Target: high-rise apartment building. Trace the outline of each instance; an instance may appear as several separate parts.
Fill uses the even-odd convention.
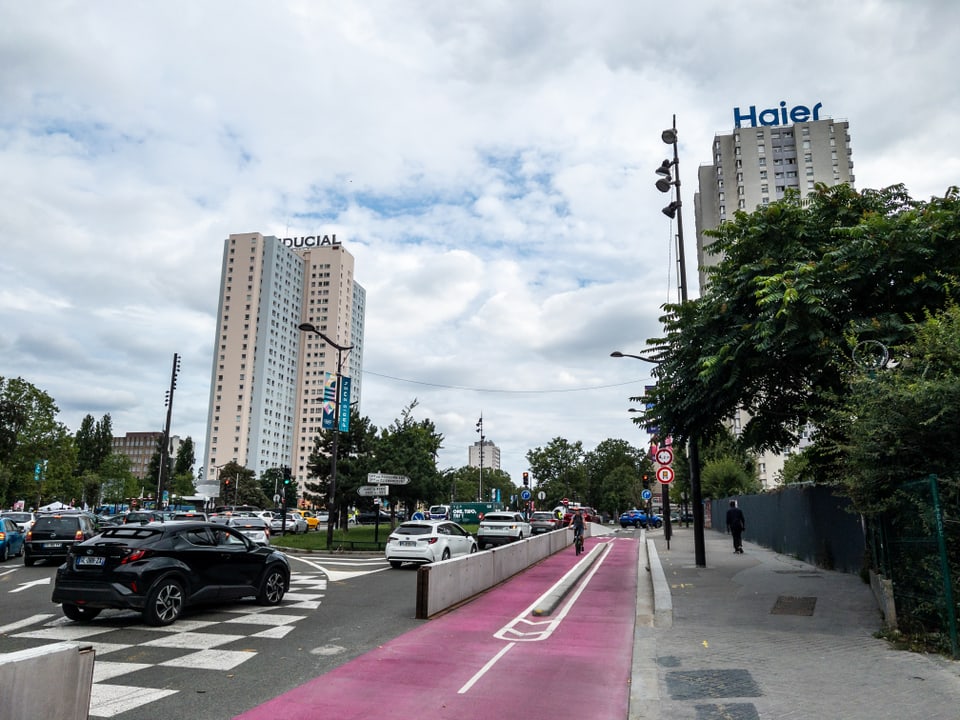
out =
[[[115,454],[124,455],[129,459],[131,473],[137,478],[145,481],[152,457],[158,452],[163,435],[163,431],[146,431],[142,432],[128,432],[122,437],[112,437],[112,450]],[[170,439],[171,443],[171,458],[175,459],[181,443],[180,436],[172,435]],[[160,478],[151,478],[154,488]]]
[[[854,182],[853,166],[847,122],[822,119],[795,123],[791,125],[771,125],[738,127],[728,134],[715,136],[712,151],[713,162],[699,167],[699,192],[694,195],[700,287],[704,287],[707,280],[703,268],[717,264],[719,258],[708,251],[712,238],[705,237],[704,231],[718,227],[721,222],[732,218],[737,210],[751,211],[782,198],[788,188],[797,189],[802,199],[807,196],[818,182],[830,185]],[[757,120],[756,110],[747,119]],[[735,117],[738,121],[744,118],[735,111]]]
[[[337,374],[337,352],[316,335],[299,331],[298,325],[307,321],[340,346],[354,346],[343,360],[342,376],[352,378],[351,405],[360,403],[365,291],[354,279],[354,257],[332,236],[281,238],[254,233],[232,234],[225,240],[215,348],[213,359],[205,457],[205,494],[216,495],[219,487],[217,469],[234,460],[259,476],[270,469],[289,466],[300,489],[307,478],[307,462],[322,423],[325,373]]]
[[[788,107],[782,101],[779,107],[758,111],[752,105],[746,112],[737,107],[734,111],[735,128],[731,133],[715,136],[712,149],[712,163],[699,167],[699,191],[694,197],[700,289],[705,288],[710,281],[704,269],[719,263],[720,257],[708,251],[712,239],[704,234],[732,217],[738,209],[750,212],[782,198],[790,187],[805,198],[819,182],[829,186],[843,183],[854,184],[853,161],[847,122],[820,118],[821,105]],[[773,486],[784,464],[785,455],[767,452],[757,458],[759,478],[765,489]],[[737,436],[749,418],[742,410],[730,420],[729,427]]]
[[[484,469],[500,469],[501,465],[500,450],[492,441],[486,440],[482,441],[478,441],[469,446],[468,455],[468,465],[471,467],[481,467],[481,462]]]

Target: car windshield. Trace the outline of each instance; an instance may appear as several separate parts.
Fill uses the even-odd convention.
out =
[[[483,522],[510,522],[515,521],[515,517],[511,515],[499,515],[490,513],[484,516]]]
[[[400,525],[394,532],[398,534],[409,535],[430,535],[433,531],[433,526],[427,525]]]
[[[8,513],[3,513],[2,517],[8,518],[13,520],[16,522],[29,522],[31,519],[31,513],[10,512]]]
[[[546,512],[536,512],[532,515],[532,519],[537,520],[550,520],[554,518],[553,514]]]

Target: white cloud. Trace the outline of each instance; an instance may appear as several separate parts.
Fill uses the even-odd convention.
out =
[[[960,155],[953,137],[960,101],[954,78],[959,7],[952,2],[873,0],[848,5],[819,0],[799,6],[703,1],[677,17],[674,7],[622,1],[605,3],[602,12],[585,3],[304,2],[127,3],[60,3],[55,24],[42,4],[7,3],[0,7],[0,175],[3,286],[0,290],[0,376],[23,376],[54,395],[72,429],[88,413],[112,412],[116,432],[161,428],[172,353],[183,355],[173,431],[204,441],[223,239],[231,232],[335,232],[357,259],[357,278],[369,291],[362,412],[384,427],[414,398],[447,438],[441,465],[463,465],[482,410],[487,437],[502,447],[504,468],[518,478],[527,451],[561,435],[591,448],[609,436],[644,443],[626,410],[650,372],[642,363],[609,359],[611,349],[638,352],[659,330],[660,305],[677,297],[675,229],[660,212],[666,199],[653,188],[653,170],[668,153],[659,133],[677,116],[687,228],[687,275],[696,289],[692,210],[697,166],[709,161],[713,134],[730,131],[734,106],[823,103],[826,115],[849,120],[857,185],[863,189],[903,182],[921,200],[959,183]]]

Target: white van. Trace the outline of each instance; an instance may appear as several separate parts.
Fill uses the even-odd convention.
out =
[[[429,508],[429,519],[434,520],[447,520],[451,519],[451,511],[449,505],[434,505]]]

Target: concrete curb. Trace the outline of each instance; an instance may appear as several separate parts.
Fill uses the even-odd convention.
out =
[[[563,599],[576,585],[593,564],[603,550],[604,545],[595,545],[561,580],[554,590],[543,597],[543,602],[531,612],[535,616],[550,616]]]
[[[654,604],[654,625],[659,628],[670,628],[673,624],[673,612],[671,592],[653,539],[648,539],[646,542],[650,573],[653,590]]]

